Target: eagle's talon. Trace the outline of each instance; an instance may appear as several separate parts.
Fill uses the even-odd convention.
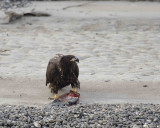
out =
[[[72,88],[72,91],[75,93],[77,93],[77,90],[74,88]]]
[[[54,97],[50,97],[47,99],[51,100],[54,100],[58,98],[58,95],[56,94],[55,93]]]
[[[51,100],[55,100],[54,97],[50,97],[47,99]]]

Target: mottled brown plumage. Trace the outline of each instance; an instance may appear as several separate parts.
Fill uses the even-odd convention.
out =
[[[46,76],[46,87],[48,83],[50,83],[50,87],[52,93],[53,91],[56,95],[58,92],[58,90],[62,89],[62,88],[67,86],[71,84],[72,88],[80,88],[80,83],[78,79],[79,74],[79,70],[78,66],[76,62],[79,62],[78,58],[72,55],[67,55],[57,54],[54,58],[50,59],[47,67]]]

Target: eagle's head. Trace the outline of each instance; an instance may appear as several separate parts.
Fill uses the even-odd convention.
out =
[[[79,64],[79,59],[76,57],[72,55],[68,55],[70,61],[73,62],[78,62]]]
[[[77,63],[75,62],[79,62],[79,59],[73,55],[64,55],[61,59],[59,64],[60,70],[61,71],[62,71],[64,75],[66,73],[67,74],[76,66],[73,66]]]
[[[61,60],[64,60],[66,63],[79,62],[79,59],[73,55],[67,55],[63,56]]]

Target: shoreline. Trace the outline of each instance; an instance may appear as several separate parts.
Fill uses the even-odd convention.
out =
[[[140,103],[147,103],[160,104],[160,96],[159,92],[160,88],[159,86],[160,82],[136,82],[130,81],[126,82],[122,81],[116,82],[108,81],[110,82],[100,81],[90,81],[82,80],[81,83],[81,89],[77,91],[81,94],[80,98],[80,102],[85,104],[86,103],[113,104],[121,103],[119,104],[131,103],[135,104]],[[53,95],[50,91],[50,90],[45,84],[45,80],[41,79],[13,78],[8,78],[6,79],[0,79],[0,84],[2,89],[0,91],[1,102],[0,104],[8,104],[15,105],[13,104],[22,105],[37,105],[44,106],[45,104],[49,104],[51,101],[47,99]],[[68,86],[59,91],[59,95],[61,95],[69,91],[72,87]]]

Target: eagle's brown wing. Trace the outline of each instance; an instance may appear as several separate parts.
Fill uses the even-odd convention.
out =
[[[59,66],[59,62],[63,55],[61,54],[57,54],[55,57],[50,59],[47,67],[46,76],[46,87],[47,85],[47,84],[53,81],[54,77],[54,76],[58,70],[61,70],[57,68],[59,67],[58,64]]]

